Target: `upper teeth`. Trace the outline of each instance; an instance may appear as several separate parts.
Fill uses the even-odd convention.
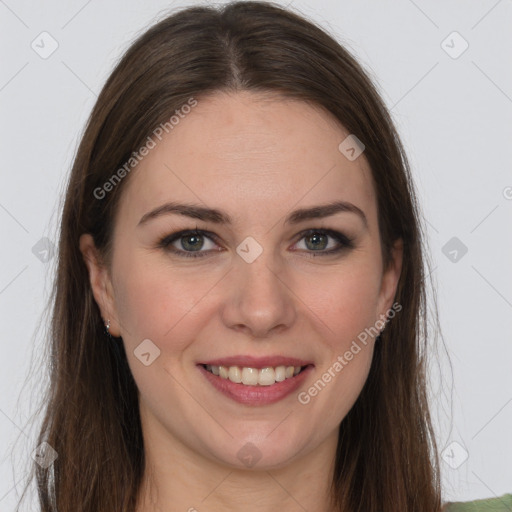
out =
[[[248,367],[206,365],[206,369],[212,373],[222,378],[227,379],[235,383],[240,383],[253,386],[257,385],[264,386],[268,386],[294,376],[300,372],[302,367],[287,366],[267,367],[260,369]]]

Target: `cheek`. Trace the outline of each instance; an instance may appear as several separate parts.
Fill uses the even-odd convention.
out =
[[[331,379],[333,388],[338,391],[331,394],[329,400],[332,400],[333,412],[336,411],[339,420],[346,415],[360,394],[368,375],[371,365],[373,355],[375,331],[376,312],[380,282],[377,261],[373,265],[355,266],[344,277],[340,285],[336,287],[337,292],[332,302],[332,306],[327,321],[335,335],[330,336],[330,357],[323,368],[330,374],[325,376],[325,380]],[[343,396],[343,400],[339,400],[339,396]]]
[[[376,317],[376,312],[380,282],[375,263],[369,264],[347,265],[341,269],[320,275],[315,276],[314,280],[305,280],[301,285],[301,290],[297,293],[304,301],[308,307],[326,326],[330,335],[338,343],[350,336],[355,336],[364,329],[374,324]]]
[[[115,284],[116,306],[129,365],[133,376],[141,393],[146,401],[156,401],[152,406],[158,411],[158,402],[168,392],[168,397],[172,395],[174,369],[186,348],[194,337],[190,320],[194,315],[194,305],[199,299],[195,297],[202,291],[182,278],[174,280],[168,270],[157,264],[149,264],[142,258],[131,257],[118,262],[118,278]],[[146,366],[139,356],[146,351],[150,352],[150,364]],[[143,351],[138,347],[150,347]],[[143,340],[152,340],[150,344]]]
[[[376,311],[380,281],[377,262],[370,263],[360,258],[357,264],[351,265],[325,276],[317,276],[315,287],[310,289],[309,299],[307,303],[308,308],[314,312],[313,318],[318,318],[323,326],[321,334],[324,348],[320,363],[320,381],[315,389],[311,389],[311,394],[320,393],[324,386],[332,391],[324,394],[317,404],[323,403],[340,420],[348,411],[357,398],[366,380],[372,361],[375,331]]]
[[[324,326],[321,335],[323,349],[320,354],[317,377],[308,389],[303,389],[298,402],[310,408],[311,418],[322,416],[325,429],[335,428],[348,413],[356,401],[367,379],[373,358],[374,340],[370,327],[374,326],[378,276],[374,273],[352,267],[351,269],[339,274],[339,282],[332,278],[324,281],[323,294],[319,289],[308,304]]]
[[[201,310],[200,305],[201,300],[215,283],[216,279],[210,277],[177,270],[170,272],[169,267],[141,255],[137,258],[136,254],[128,258],[118,258],[118,278],[115,282],[116,308],[125,343],[133,349],[144,339],[149,338],[161,349],[170,350],[180,350],[187,341],[180,342],[179,334],[184,325],[190,326]],[[172,347],[168,344],[172,338]]]

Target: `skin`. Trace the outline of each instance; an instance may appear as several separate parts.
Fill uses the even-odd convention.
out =
[[[340,423],[356,401],[368,375],[374,348],[374,338],[306,405],[297,402],[297,391],[274,405],[244,406],[222,395],[202,377],[195,365],[204,360],[233,355],[286,355],[313,361],[315,368],[299,391],[309,389],[366,328],[373,326],[392,306],[401,269],[403,249],[399,240],[394,246],[391,265],[384,270],[377,220],[377,202],[370,170],[364,154],[350,162],[337,148],[349,133],[328,113],[304,102],[244,92],[233,94],[217,93],[201,101],[132,171],[121,198],[115,224],[111,266],[103,266],[90,235],[83,234],[79,244],[89,270],[91,287],[104,319],[111,319],[110,333],[123,338],[130,368],[137,383],[147,463],[136,512],[190,510],[207,511],[329,511],[328,493]],[[143,215],[170,200],[225,210],[233,219],[231,227],[168,213],[137,226]],[[184,258],[158,246],[160,239],[177,231],[197,228],[217,234],[219,242],[205,237],[202,249],[210,254],[202,258]],[[367,225],[355,213],[345,212],[288,226],[283,221],[292,210],[340,200],[349,201],[365,213]],[[354,247],[324,257],[319,253],[339,245],[329,236],[318,251],[303,231],[322,228],[336,230],[354,239]],[[264,251],[253,263],[247,263],[235,250],[248,235],[254,238]],[[146,367],[133,353],[144,339],[150,339],[160,350],[160,356]],[[237,451],[250,441],[262,455],[255,467],[247,468],[237,456]],[[172,244],[177,250],[192,252],[183,237]]]

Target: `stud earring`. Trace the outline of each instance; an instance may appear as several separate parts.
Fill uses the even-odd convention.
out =
[[[106,333],[109,336],[111,336],[109,331],[110,327],[110,320],[108,319],[105,325]]]

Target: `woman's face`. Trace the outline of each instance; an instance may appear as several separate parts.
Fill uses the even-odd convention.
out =
[[[349,135],[326,113],[303,102],[272,98],[245,92],[229,95],[219,93],[202,100],[152,149],[127,179],[116,218],[111,266],[108,272],[94,262],[91,238],[87,234],[81,238],[81,250],[88,259],[93,289],[104,318],[111,321],[110,333],[123,338],[130,367],[138,387],[144,436],[169,440],[171,445],[207,459],[236,467],[278,468],[336,439],[338,427],[358,397],[369,372],[376,330],[382,327],[382,318],[392,306],[401,265],[401,247],[396,246],[393,265],[383,271],[374,186],[364,154],[353,160],[352,151],[340,152],[339,145]],[[174,237],[175,232],[199,229],[198,233]],[[296,377],[288,367],[306,367]],[[325,206],[343,202],[342,207],[324,211]]]

